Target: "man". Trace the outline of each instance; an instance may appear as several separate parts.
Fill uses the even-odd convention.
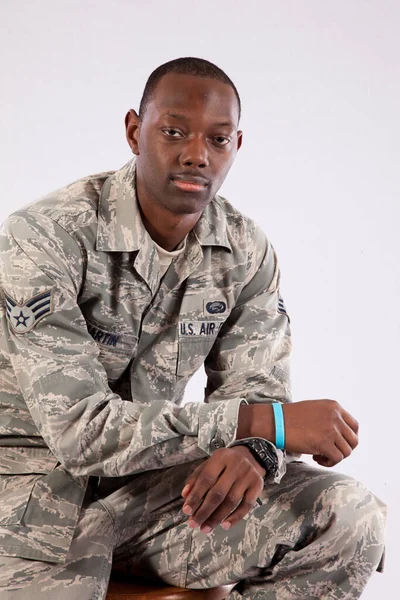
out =
[[[290,332],[288,315],[279,293],[279,272],[275,252],[258,227],[217,194],[241,145],[240,100],[234,84],[218,67],[202,59],[183,58],[164,64],[149,76],[138,114],[131,109],[126,116],[126,136],[135,158],[117,172],[86,177],[13,214],[3,226],[0,245],[2,281],[0,503],[0,598],[104,599],[112,566],[128,573],[146,573],[182,587],[205,588],[235,582],[230,599],[357,598],[382,558],[384,507],[378,499],[352,479],[298,462],[299,453],[312,454],[316,462],[329,468],[348,456],[357,444],[358,422],[334,400],[291,402],[289,379]],[[181,404],[186,382],[204,362],[207,378],[204,403]]]

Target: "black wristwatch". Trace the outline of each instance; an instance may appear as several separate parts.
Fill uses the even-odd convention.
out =
[[[246,438],[237,441],[231,446],[242,445],[248,447],[254,457],[266,471],[265,477],[274,476],[278,469],[278,459],[275,446],[270,442],[261,438]]]

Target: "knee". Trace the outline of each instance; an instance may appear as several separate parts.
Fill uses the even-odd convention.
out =
[[[332,474],[331,479],[327,484],[317,501],[321,507],[325,506],[329,513],[334,514],[339,522],[344,526],[346,525],[351,529],[376,521],[380,531],[384,528],[386,517],[386,505],[360,482],[348,476],[337,474]]]
[[[386,519],[386,507],[384,503],[358,481],[344,475],[332,474],[332,480],[326,488],[320,495],[316,503],[314,516],[316,523],[323,527],[329,525],[333,539],[341,539],[342,549],[346,548],[349,553],[361,553],[368,556],[368,561],[377,567],[381,559],[384,546],[384,535]]]

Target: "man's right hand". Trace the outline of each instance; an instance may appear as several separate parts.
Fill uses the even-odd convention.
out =
[[[282,404],[285,424],[285,449],[291,453],[311,454],[316,462],[322,466],[331,467],[350,455],[352,451],[358,444],[358,423],[348,412],[343,409],[336,400],[309,400]],[[260,437],[275,442],[275,436],[274,417],[271,405],[263,404],[252,404],[240,407],[237,439],[245,437]]]

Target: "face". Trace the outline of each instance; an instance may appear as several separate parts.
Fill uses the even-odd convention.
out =
[[[158,83],[141,119],[134,110],[129,111],[126,118],[126,129],[128,142],[137,159],[137,187],[140,204],[144,203],[153,208],[161,207],[174,214],[193,214],[201,212],[214,197],[224,180],[233,162],[242,140],[242,132],[237,130],[238,116],[238,102],[232,87],[219,81],[186,75],[171,73],[163,77]]]

